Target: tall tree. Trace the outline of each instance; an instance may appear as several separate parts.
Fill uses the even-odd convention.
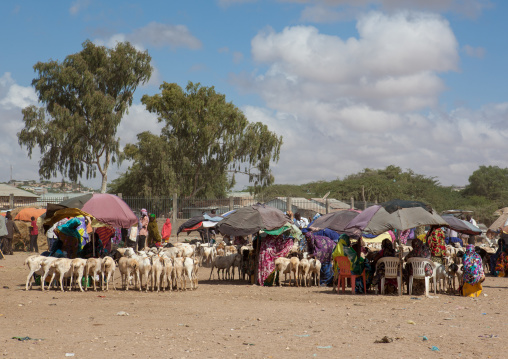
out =
[[[467,196],[482,196],[495,201],[506,204],[508,200],[508,168],[501,168],[497,166],[480,166],[469,178],[469,182],[464,191]]]
[[[151,96],[145,95],[141,100],[149,111],[158,115],[158,120],[165,123],[159,137],[145,132],[138,136],[138,144],[126,146],[125,156],[135,161],[127,173],[114,184],[112,191],[135,194],[167,195],[175,191],[183,196],[223,196],[235,183],[234,174],[240,173],[248,176],[250,183],[259,188],[272,184],[274,179],[270,169],[270,161],[278,161],[282,139],[261,123],[250,123],[238,108],[226,100],[225,96],[216,92],[214,87],[203,87],[198,83],[189,82],[185,90],[173,83],[163,83],[160,88],[162,93]],[[132,181],[137,181],[136,188],[132,188]]]
[[[30,158],[34,148],[38,146],[42,156],[39,162],[39,173],[42,178],[48,179],[60,172],[74,182],[84,174],[87,179],[95,177],[98,170],[102,177],[101,192],[106,192],[107,172],[110,164],[120,160],[119,138],[116,133],[122,118],[132,103],[133,95],[138,85],[149,80],[152,70],[149,53],[137,51],[129,42],[118,43],[114,49],[98,46],[87,40],[83,44],[83,51],[67,56],[63,62],[53,61],[36,63],[34,69],[38,75],[32,82],[42,107],[30,106],[23,109],[24,128],[18,134],[18,141],[21,146],[26,146]]]

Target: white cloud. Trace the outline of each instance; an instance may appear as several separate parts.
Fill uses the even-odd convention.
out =
[[[202,45],[201,41],[192,34],[186,26],[182,25],[161,24],[154,21],[143,27],[135,29],[129,34],[118,33],[113,35],[106,39],[98,39],[94,40],[95,43],[109,47],[114,47],[119,42],[129,41],[139,50],[143,50],[150,46],[158,48],[168,47],[174,50],[179,47],[191,49],[200,49]]]
[[[470,174],[481,165],[496,165],[508,168],[504,145],[508,140],[508,132],[502,124],[508,116],[508,103],[489,104],[476,111],[460,107],[447,113],[440,108],[439,96],[447,88],[440,74],[459,69],[459,50],[457,42],[448,22],[438,15],[426,13],[398,12],[389,15],[371,12],[358,19],[358,37],[344,38],[320,33],[315,27],[305,26],[289,27],[278,33],[269,28],[255,36],[251,42],[252,57],[263,67],[255,70],[254,75],[235,76],[236,84],[245,90],[256,92],[266,103],[266,108],[248,107],[243,108],[248,120],[265,122],[271,130],[284,136],[280,160],[273,168],[277,183],[302,183],[323,179],[331,179],[360,171],[364,168],[382,168],[392,164],[430,176],[437,176],[443,184],[465,184]]]
[[[387,12],[396,12],[402,10],[429,11],[441,13],[450,12],[455,12],[473,18],[478,16],[484,10],[492,7],[492,1],[488,0],[284,0],[285,2],[298,3],[307,3],[311,4],[303,9],[301,16],[301,20],[322,23],[332,22],[352,19],[356,13],[368,9],[377,8]]]
[[[478,58],[483,58],[485,55],[486,50],[482,47],[474,47],[469,45],[465,45],[464,47],[463,45],[463,50],[468,56]]]
[[[73,15],[75,15],[82,10],[86,9],[89,5],[90,4],[90,0],[77,0],[75,1],[74,1],[69,9],[69,13]]]

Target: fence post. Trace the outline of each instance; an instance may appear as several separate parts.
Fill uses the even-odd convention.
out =
[[[324,201],[326,201],[326,214],[327,214],[331,212],[330,203],[329,199],[328,198]]]
[[[229,211],[232,211],[234,208],[234,197],[230,196],[229,199]]]
[[[12,209],[14,208],[14,194],[11,193],[9,196],[9,208]]]
[[[122,199],[122,193],[118,193],[117,196],[118,197],[121,199]]]
[[[351,197],[351,209],[354,209],[354,197]]]
[[[177,199],[177,193],[174,193],[173,196],[173,202],[172,221],[172,230],[175,235],[177,231],[179,226],[177,224],[177,216],[178,212]]]
[[[286,200],[286,212],[292,211],[292,197],[287,197]]]

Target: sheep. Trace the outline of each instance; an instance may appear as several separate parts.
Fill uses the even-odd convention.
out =
[[[172,259],[176,258],[177,257],[181,257],[182,255],[182,249],[178,247],[168,247],[170,248],[165,248],[163,249],[163,253],[168,257]]]
[[[320,284],[320,277],[321,263],[318,259],[313,258],[309,260],[310,268],[309,273],[311,277],[311,283],[314,282],[314,285],[319,286]]]
[[[173,270],[174,276],[176,283],[176,289],[179,290],[183,290],[183,286],[184,278],[183,279],[184,273],[184,264],[185,258],[181,257],[178,257],[174,259],[173,264]]]
[[[298,269],[300,265],[300,259],[297,257],[292,257],[289,261],[289,285],[291,288],[291,274],[294,276],[295,280],[295,286],[298,287],[299,287],[298,278]]]
[[[91,276],[92,278],[93,283],[94,287],[94,291],[96,291],[97,290],[96,285],[96,279],[101,271],[101,260],[97,258],[88,258],[86,262],[85,272],[85,276]],[[85,291],[87,291],[88,286],[85,286]]]
[[[163,280],[163,270],[164,266],[163,261],[158,255],[156,256],[152,256],[151,259],[151,291],[154,291],[155,284],[157,284],[157,292],[161,291],[160,290],[161,281]]]
[[[452,287],[454,294],[456,290],[455,283],[455,276],[457,276],[459,284],[459,287],[462,283],[463,271],[463,266],[458,266],[457,264],[453,263],[447,268],[447,272],[449,276],[449,286],[451,289]]]
[[[212,263],[216,255],[214,247],[207,247],[203,246],[199,249],[201,249],[201,262],[202,266],[205,262],[207,266],[210,266]]]
[[[169,291],[172,291],[173,283],[173,259],[164,255],[162,257],[164,266],[163,271],[164,277],[163,275],[164,279],[163,291],[165,291],[166,285],[167,284],[169,288]]]
[[[299,263],[299,267],[298,269],[300,285],[302,285],[301,280],[302,282],[302,278],[304,282],[304,286],[307,287],[307,281],[309,276],[310,266],[309,260],[305,258],[302,258]]]
[[[27,277],[26,286],[25,290],[28,291],[29,289],[29,283],[30,285],[30,290],[32,287],[32,283],[30,280],[34,274],[41,275],[44,273],[41,266],[42,261],[43,261],[48,257],[37,255],[34,255],[27,257],[24,262],[24,265],[28,266],[28,267],[30,271]]]
[[[41,267],[43,274],[41,280],[41,291],[45,291],[44,286],[46,277],[51,274],[52,275],[51,279],[50,286],[53,281],[54,275],[54,268],[51,266],[53,262],[57,260],[59,258],[53,257],[46,257],[41,263]]]
[[[81,292],[83,291],[82,284],[81,284],[85,268],[87,261],[86,259],[76,258],[71,260],[71,275],[70,279],[71,287],[71,292],[75,285],[75,275],[77,278],[77,280],[79,288]]]
[[[129,288],[129,275],[133,275],[135,279],[135,286],[140,282],[139,277],[139,264],[136,259],[127,257],[122,257],[119,261],[119,269],[121,274],[122,284],[122,288],[125,288],[126,292]]]
[[[195,289],[195,279],[194,271],[195,263],[195,259],[186,257],[184,260],[183,265],[184,269],[183,274],[184,289],[186,290],[186,282],[185,278],[187,277],[189,279],[190,283],[190,287],[191,289]]]
[[[281,271],[284,275],[285,277],[284,279],[285,281],[290,270],[290,259],[284,257],[280,257],[275,260],[274,265],[275,263],[275,268],[274,270],[278,276],[279,278],[279,288],[281,285],[282,280],[280,278]]]
[[[234,263],[237,257],[240,257],[240,261],[242,257],[238,254],[229,254],[231,255],[223,256],[217,256],[212,263],[212,265],[209,279],[214,279],[213,274],[214,267],[215,268],[217,268],[218,279],[220,279],[219,271],[222,270],[223,276],[222,275],[224,281],[225,277],[224,271],[226,270],[229,275],[229,270],[230,268]]]
[[[64,277],[67,278],[71,276],[71,264],[72,260],[67,258],[59,258],[52,262],[50,267],[53,268],[54,272],[51,280],[52,282],[54,278],[58,273],[60,283],[61,291],[64,292],[63,281]]]
[[[232,245],[227,245],[229,246],[225,246],[225,253],[226,255],[233,254],[237,253],[237,249],[236,246]]]
[[[102,281],[101,290],[104,290],[104,282],[106,282],[106,291],[110,290],[109,289],[109,282],[112,277],[113,287],[116,291],[116,287],[114,283],[114,275],[116,267],[116,264],[113,258],[109,256],[107,256],[102,259],[101,267]]]

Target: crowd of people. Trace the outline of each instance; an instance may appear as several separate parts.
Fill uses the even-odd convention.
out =
[[[384,274],[384,262],[377,266],[377,262],[382,258],[389,257],[401,258],[404,263],[411,258],[426,258],[438,265],[446,263],[445,258],[447,249],[445,244],[458,242],[462,240],[457,233],[451,233],[448,228],[433,226],[427,229],[423,226],[404,231],[388,231],[389,237],[384,239],[381,244],[381,250],[376,252],[369,252],[362,238],[356,238],[330,230],[311,231],[312,223],[317,217],[307,220],[298,213],[285,213],[293,220],[293,224],[300,229],[303,234],[299,237],[288,233],[278,236],[271,236],[263,241],[261,252],[265,259],[259,264],[263,273],[266,278],[272,269],[270,265],[276,257],[288,255],[294,241],[300,241],[300,250],[308,253],[308,258],[317,258],[321,263],[321,271],[320,286],[332,286],[337,271],[336,258],[342,256],[348,258],[352,274],[359,275],[365,274],[367,287],[364,289],[362,279],[358,277],[355,286],[355,290],[360,293],[380,285],[380,281]],[[482,260],[475,250],[474,239],[467,239],[467,244],[464,252],[457,255],[462,259],[463,273],[463,282],[459,292],[464,295],[481,292],[481,284],[485,279]],[[501,240],[499,248],[493,260],[496,264],[492,266],[494,275],[503,275],[508,274],[508,249]],[[400,253],[395,244],[397,236],[401,242],[410,244],[410,251],[406,253]],[[406,264],[402,269],[402,279],[407,283],[412,271],[411,264]],[[393,288],[392,293],[397,290],[397,279],[388,279],[385,284]],[[426,276],[433,276],[434,265],[426,264],[425,269]],[[413,289],[418,292],[425,282],[417,282]]]

